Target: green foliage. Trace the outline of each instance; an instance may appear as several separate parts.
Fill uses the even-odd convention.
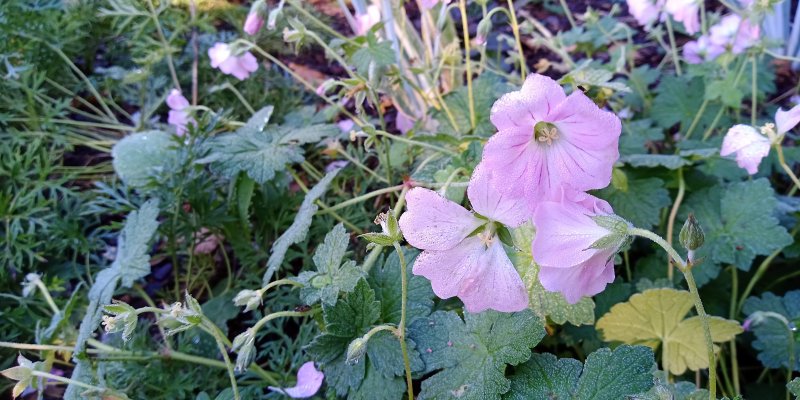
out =
[[[618,188],[613,185],[599,191],[597,195],[610,203],[615,213],[624,218],[635,226],[644,229],[650,229],[659,224],[661,211],[671,204],[669,193],[664,187],[664,182],[659,178],[627,179],[627,185]]]
[[[766,368],[789,368],[791,359],[793,370],[800,371],[800,339],[792,328],[800,322],[800,290],[793,290],[780,297],[768,292],[759,297],[750,297],[744,302],[743,312],[748,315],[751,320],[751,329],[757,338],[751,344],[758,352],[758,358]]]
[[[305,271],[298,275],[297,281],[304,285],[300,290],[300,295],[305,303],[311,305],[319,302],[333,306],[336,302],[340,292],[351,292],[359,280],[363,277],[363,273],[352,260],[343,261],[350,237],[341,223],[325,236],[324,243],[319,246],[313,256],[313,261],[317,268],[317,272]]]
[[[458,137],[471,134],[482,137],[488,137],[496,132],[496,128],[490,122],[490,111],[495,101],[510,90],[509,86],[493,75],[485,75],[473,81],[473,88],[475,119],[475,129],[471,127],[468,92],[466,87],[461,87],[445,96],[445,101],[454,121],[450,122],[449,118],[443,110],[435,113],[436,119],[439,124],[438,132]]]
[[[656,95],[650,115],[657,125],[663,128],[669,128],[679,123],[681,130],[685,132],[692,124],[703,101],[702,96],[687,96],[686,93],[704,93],[705,87],[702,78],[695,78],[671,76],[664,76],[656,89]],[[700,116],[695,128],[701,132],[711,124],[715,114],[719,109],[719,105],[711,105],[706,107],[706,111]]]
[[[399,342],[395,336],[383,331],[372,336],[367,343],[366,356],[353,364],[347,363],[347,349],[351,342],[367,333],[373,325],[382,322],[382,302],[376,298],[375,292],[364,279],[360,279],[352,292],[346,293],[332,306],[323,303],[324,333],[316,337],[304,350],[319,364],[325,373],[330,393],[354,399],[367,398],[376,393],[382,393],[385,398],[399,399],[405,388],[401,377],[404,372]],[[419,371],[424,367],[412,339],[408,341],[412,370]]]
[[[689,212],[693,213],[705,233],[705,245],[697,250],[697,257],[704,260],[700,267],[705,273],[697,277],[698,285],[703,285],[718,274],[720,264],[731,264],[744,271],[749,271],[756,255],[767,255],[792,243],[792,239],[784,227],[780,225],[774,213],[777,203],[774,192],[766,178],[744,182],[737,182],[722,186],[716,186],[696,191],[688,196],[678,220],[684,220]]]
[[[795,396],[795,400],[796,399],[800,398],[800,378],[796,378],[787,384],[787,387],[791,393]]]
[[[666,288],[664,289],[651,289],[634,295],[626,302],[617,304],[597,322],[597,329],[602,332],[603,340],[620,342],[628,344],[642,344],[656,349],[660,344],[662,350],[662,363],[665,369],[676,375],[681,375],[689,369],[694,371],[708,367],[709,363],[701,320],[699,316],[683,319],[693,306],[693,298],[689,292]],[[713,316],[708,319],[713,342],[727,342],[743,331],[737,322]]]
[[[517,367],[511,378],[511,391],[503,399],[510,399],[597,400],[609,400],[625,398],[643,393],[650,389],[653,385],[652,371],[655,367],[654,355],[648,347],[623,345],[613,350],[603,348],[589,355],[584,365],[578,360],[566,358],[559,359],[551,354],[534,354],[529,361]]]
[[[146,131],[127,136],[118,142],[112,149],[113,165],[116,173],[124,183],[133,187],[144,187],[155,177],[166,172],[167,168],[172,165],[177,156],[173,147],[172,135],[161,131]]]
[[[465,313],[464,321],[455,312],[437,311],[428,318],[421,319],[411,325],[409,333],[420,350],[426,373],[436,373],[423,381],[419,398],[498,399],[511,388],[510,380],[504,376],[507,364],[516,365],[531,358],[531,349],[544,337],[544,321],[529,310],[515,313],[501,313],[493,311],[486,311],[476,314]]]

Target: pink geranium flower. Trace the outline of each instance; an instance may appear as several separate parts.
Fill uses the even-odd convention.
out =
[[[585,193],[563,188],[562,194],[551,200],[540,203],[534,214],[533,221],[536,228],[536,234],[532,243],[532,252],[534,259],[540,267],[539,279],[545,290],[561,292],[569,303],[575,303],[585,296],[591,296],[603,291],[607,284],[614,281],[614,255],[624,243],[627,236],[621,234],[618,241],[607,247],[596,247],[599,240],[615,233],[609,229],[598,224],[593,218],[599,216],[613,216],[613,211],[608,203]],[[621,223],[626,224],[622,219],[616,218]]]
[[[248,35],[254,35],[263,27],[267,13],[267,7],[264,0],[256,0],[252,5],[247,16],[243,29]]]
[[[316,369],[313,361],[308,361],[299,368],[297,378],[297,383],[294,387],[286,388],[280,388],[269,386],[269,390],[277,391],[285,394],[292,398],[308,398],[314,396],[320,388],[324,379],[324,373]]]
[[[700,8],[699,0],[666,0],[665,7],[665,11],[672,15],[675,20],[682,23],[688,34],[693,34],[699,31],[700,27],[700,20],[699,16]]]
[[[770,140],[751,126],[739,124],[729,129],[724,138],[720,153],[724,157],[735,153],[737,164],[751,175],[757,173],[759,165],[762,159],[768,155],[770,148]]]
[[[366,13],[362,14],[355,14],[355,26],[354,28],[356,35],[360,36],[365,34],[375,25],[381,21],[381,17],[380,10],[377,5],[371,5],[367,7]]]
[[[776,112],[775,117],[777,132],[779,135],[788,132],[800,123],[800,104],[787,111],[780,109]]]
[[[655,22],[658,18],[664,4],[664,0],[627,0],[628,11],[637,21],[641,25],[645,26]]]
[[[421,5],[424,9],[429,10],[436,6],[437,4],[441,2],[445,4],[449,4],[451,0],[443,0],[445,1],[439,0],[420,0]]]
[[[698,64],[707,61],[711,61],[715,59],[725,51],[723,47],[713,44],[709,39],[709,37],[704,35],[698,38],[697,40],[688,42],[683,46],[683,55],[686,62],[693,64]]]
[[[186,110],[190,105],[189,101],[182,95],[180,89],[173,89],[167,97],[166,102],[170,110],[168,114],[168,123],[176,127],[176,134],[179,136],[183,136],[186,131],[186,127],[189,122],[195,124],[194,120],[189,117],[189,113]]]
[[[525,211],[521,203],[494,189],[492,172],[479,166],[474,173],[468,188],[468,196],[476,214],[430,190],[423,188],[415,188],[408,192],[406,199],[408,211],[401,216],[399,223],[406,239],[411,245],[424,250],[414,262],[413,273],[428,278],[436,295],[442,298],[459,297],[463,302],[467,311],[474,313],[489,309],[505,312],[513,312],[525,309],[529,303],[527,291],[519,275],[507,255],[497,234],[498,222],[511,226],[517,226],[525,220]]]
[[[606,187],[610,182],[613,165],[619,157],[618,145],[622,122],[612,113],[602,110],[579,90],[567,96],[561,86],[549,77],[532,73],[526,80],[520,91],[508,93],[495,102],[491,112],[491,120],[498,130],[485,146],[482,164],[499,175],[497,189],[525,199],[529,212],[533,211],[537,202],[548,197],[563,185],[582,191]]]
[[[239,56],[233,55],[229,45],[224,43],[217,43],[207,51],[211,61],[211,67],[218,68],[225,74],[232,75],[241,80],[246,79],[250,74],[258,69],[258,64],[256,58],[250,52],[246,52]]]
[[[716,24],[709,29],[709,38],[710,42],[716,45],[730,50],[735,54],[740,54],[755,44],[758,40],[760,36],[760,29],[758,25],[753,24],[747,20],[743,20],[739,15],[731,14],[724,17]]]

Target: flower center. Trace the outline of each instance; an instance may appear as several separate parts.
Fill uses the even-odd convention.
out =
[[[559,139],[560,134],[557,128],[554,124],[547,122],[537,122],[534,126],[534,140],[539,143],[545,143],[549,146],[552,145],[555,140]]]

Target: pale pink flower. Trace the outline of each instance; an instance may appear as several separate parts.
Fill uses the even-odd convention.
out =
[[[380,10],[377,5],[372,4],[367,7],[366,13],[362,14],[355,14],[355,26],[354,28],[356,35],[360,36],[365,34],[375,25],[381,21],[381,17]]]
[[[308,398],[314,396],[320,388],[324,379],[324,373],[316,369],[313,361],[308,361],[299,368],[297,376],[297,383],[294,387],[286,388],[280,388],[269,386],[269,390],[277,391],[285,394],[292,398]]]
[[[474,313],[489,309],[505,312],[513,312],[525,309],[529,303],[527,291],[518,273],[509,259],[497,234],[495,221],[511,226],[517,226],[525,220],[525,211],[519,202],[492,188],[492,172],[478,167],[474,173],[468,188],[468,196],[476,214],[428,189],[415,188],[408,192],[406,199],[408,211],[401,216],[399,223],[406,240],[412,245],[423,250],[414,263],[413,273],[428,278],[431,282],[434,293],[441,298],[459,297],[463,302],[467,311]]]
[[[342,133],[348,133],[352,131],[354,129],[355,125],[354,121],[351,119],[344,119],[336,123],[338,127]]]
[[[524,199],[531,213],[537,202],[546,198],[563,185],[582,191],[606,187],[610,183],[612,168],[619,156],[618,144],[621,131],[621,120],[613,113],[601,110],[591,99],[578,90],[567,96],[561,86],[549,77],[531,73],[520,90],[503,95],[493,106],[490,119],[499,132],[492,137],[485,146],[482,163],[497,174],[497,188],[502,191],[513,193],[515,197]]]
[[[776,112],[775,117],[777,132],[778,134],[782,134],[787,132],[791,130],[800,123],[800,105],[792,107],[789,111],[785,111],[782,109],[780,109]]]
[[[190,103],[181,93],[180,89],[173,89],[167,97],[166,102],[170,110],[168,114],[168,123],[176,127],[176,134],[179,136],[183,136],[186,131],[186,127],[189,122],[194,123],[196,122],[188,116],[189,114],[186,108],[190,107]]]
[[[641,25],[645,26],[654,22],[658,19],[664,4],[664,0],[627,0],[628,11],[637,21]]]
[[[608,203],[591,195],[564,188],[562,194],[539,204],[533,216],[536,234],[532,243],[532,254],[540,269],[538,278],[545,289],[562,293],[568,302],[574,304],[585,296],[592,296],[604,290],[607,284],[614,281],[614,256],[623,242],[604,248],[592,246],[599,240],[613,233],[609,229],[599,226],[591,217],[613,215],[613,211]]]
[[[698,38],[697,40],[688,42],[683,46],[683,56],[686,62],[693,64],[698,64],[707,61],[712,61],[725,52],[724,48],[718,45],[712,43],[709,39],[709,37],[704,35]]]
[[[403,134],[405,134],[409,131],[414,128],[415,122],[412,118],[406,115],[401,111],[398,110],[395,122],[396,129]]]
[[[682,23],[688,34],[693,34],[699,31],[700,27],[700,20],[699,16],[700,8],[699,0],[666,0],[665,7],[665,11],[672,15],[675,20]]]
[[[733,54],[740,54],[755,44],[758,40],[760,36],[760,29],[758,25],[752,23],[736,14],[731,14],[724,17],[716,24],[709,29],[709,40],[714,44],[730,50]]]
[[[751,126],[739,124],[729,129],[724,138],[720,153],[724,157],[735,153],[738,166],[746,170],[751,175],[756,174],[761,160],[768,155],[770,148],[770,140]]]
[[[208,50],[208,54],[211,60],[211,66],[215,68],[219,68],[221,72],[234,76],[240,80],[246,79],[250,74],[258,69],[258,64],[256,58],[250,52],[246,52],[239,56],[233,55],[228,44],[218,42]]]

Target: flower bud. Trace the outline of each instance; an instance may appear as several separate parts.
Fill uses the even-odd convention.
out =
[[[122,339],[126,342],[130,339],[137,325],[138,320],[138,316],[135,309],[126,303],[115,300],[114,304],[104,306],[104,311],[111,315],[102,315],[102,324],[107,333],[122,332]]]
[[[241,291],[234,297],[233,301],[236,306],[245,306],[244,312],[248,312],[259,307],[262,303],[262,295],[261,291],[260,291],[246,289]]]
[[[236,371],[245,371],[254,360],[256,353],[254,344],[255,336],[255,332],[252,328],[248,328],[246,331],[236,336],[232,343],[231,350],[237,353],[237,356],[235,368]]]
[[[246,33],[250,35],[254,35],[261,29],[265,22],[264,18],[267,13],[267,8],[264,0],[256,0],[253,4],[247,16],[243,29]]]
[[[346,359],[345,361],[347,365],[353,365],[358,363],[362,360],[365,355],[367,351],[368,338],[360,337],[353,340],[348,346],[346,354]]]
[[[693,251],[701,247],[704,243],[704,233],[702,228],[692,213],[691,215],[690,213],[679,234],[679,239],[684,248],[690,251]]]

